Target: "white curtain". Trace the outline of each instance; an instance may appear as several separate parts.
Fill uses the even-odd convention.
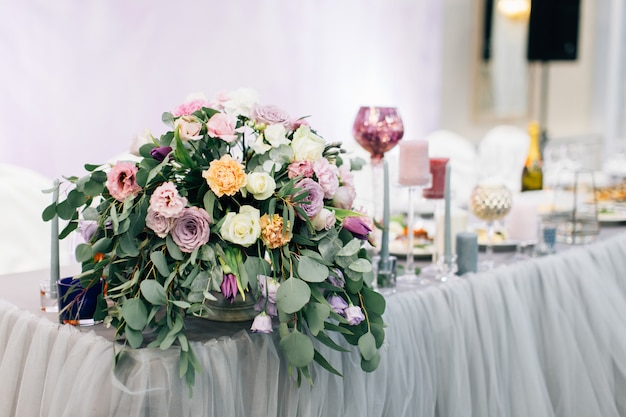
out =
[[[23,0],[0,0],[0,63],[0,161],[35,169],[50,178],[83,174],[82,164],[103,162],[127,151],[130,141],[146,127],[158,136],[166,130],[160,119],[163,111],[171,110],[190,93],[201,92],[210,97],[219,92],[247,86],[258,91],[264,104],[276,104],[294,115],[312,115],[311,123],[327,141],[342,141],[349,147],[357,148],[350,132],[359,105],[396,105],[404,118],[407,138],[419,138],[438,127],[440,78],[441,8],[440,0],[233,0],[137,1]]]

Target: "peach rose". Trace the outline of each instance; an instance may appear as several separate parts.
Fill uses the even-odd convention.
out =
[[[207,183],[218,198],[224,195],[232,196],[236,194],[242,187],[246,186],[246,176],[243,165],[236,161],[229,155],[224,155],[218,160],[210,161],[209,169],[202,172],[202,176],[206,179]]]

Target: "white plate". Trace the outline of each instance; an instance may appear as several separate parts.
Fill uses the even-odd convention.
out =
[[[435,249],[433,243],[427,243],[423,244],[418,242],[413,250],[413,256],[416,258],[425,259],[429,259],[433,256]],[[403,258],[407,256],[407,245],[406,240],[400,239],[395,239],[390,242],[390,254],[399,257]]]

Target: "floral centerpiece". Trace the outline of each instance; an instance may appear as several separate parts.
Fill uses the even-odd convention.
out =
[[[309,367],[314,361],[334,374],[340,374],[316,349],[313,339],[336,350],[346,351],[332,334],[341,335],[360,352],[362,369],[369,372],[377,368],[384,332],[385,299],[366,285],[371,278],[371,265],[362,242],[371,235],[371,220],[352,209],[355,193],[350,161],[342,159],[343,152],[339,143],[327,143],[302,119],[293,119],[275,106],[261,105],[252,91],[241,89],[211,100],[194,99],[163,115],[163,121],[172,129],[157,139],[151,136],[139,150],[140,160],[85,166],[88,173],[82,177],[67,177],[66,199],[54,203],[43,212],[44,221],[57,215],[69,222],[60,235],[61,239],[81,226],[88,242],[76,246],[76,257],[82,264],[81,282],[86,287],[103,278],[105,285],[100,318],[115,326],[120,337],[134,349],[145,345],[144,337],[152,331],[152,341],[146,345],[165,349],[174,344],[180,345],[180,375],[192,386],[196,371],[202,371],[185,334],[185,316],[205,317],[211,308],[208,302],[220,294],[232,303],[236,298],[254,300],[257,313],[250,330],[267,334],[277,328],[280,336],[280,347],[300,383],[302,376],[311,381]]]

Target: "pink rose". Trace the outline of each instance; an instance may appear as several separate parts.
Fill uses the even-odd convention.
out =
[[[304,178],[310,178],[314,175],[313,164],[311,161],[303,160],[295,161],[290,164],[287,169],[288,171],[288,177],[291,179],[301,176]]]
[[[203,107],[209,107],[209,103],[205,100],[201,99],[196,99],[182,104],[177,107],[172,111],[172,115],[175,117],[185,116],[193,114],[195,111],[199,110]]]
[[[117,162],[107,174],[107,181],[106,185],[111,195],[117,200],[123,202],[127,197],[136,195],[142,188],[136,183],[136,174],[138,169],[134,162],[122,161],[124,162]]]
[[[355,186],[354,179],[354,175],[352,171],[351,172],[350,167],[344,164],[338,168],[338,174],[339,180],[341,185],[354,187]]]
[[[316,231],[326,230],[330,230],[335,224],[336,220],[334,212],[325,208],[321,208],[323,209],[312,219],[312,223]]]
[[[332,199],[332,206],[343,209],[351,209],[353,204],[356,197],[356,192],[354,187],[345,185],[338,187]]]
[[[150,198],[150,209],[162,216],[168,218],[174,218],[179,216],[187,203],[187,198],[181,197],[174,183],[170,182],[166,182],[157,187]]]
[[[252,118],[256,120],[257,122],[266,124],[267,125],[276,124],[280,124],[286,127],[290,126],[290,118],[288,114],[284,111],[278,107],[273,105],[256,105],[253,110]]]
[[[313,165],[314,172],[317,178],[319,183],[324,191],[324,195],[326,199],[332,198],[336,191],[339,185],[337,174],[337,167],[329,162],[326,158],[322,158],[315,161]]]
[[[213,137],[217,137],[229,143],[234,143],[237,139],[236,129],[237,117],[223,113],[215,113],[206,124],[208,134]]]
[[[202,138],[201,130],[202,128],[202,123],[198,121],[195,117],[191,116],[183,116],[175,121],[175,127],[178,131],[180,138],[187,141],[192,140],[198,140]]]
[[[207,212],[203,209],[196,207],[184,208],[182,214],[174,222],[171,231],[172,238],[182,252],[191,253],[197,248],[207,243],[209,239],[210,231],[210,218]]]
[[[166,237],[170,230],[172,225],[172,219],[165,217],[154,211],[149,208],[145,219],[147,227],[154,231],[156,235],[162,238]]]

